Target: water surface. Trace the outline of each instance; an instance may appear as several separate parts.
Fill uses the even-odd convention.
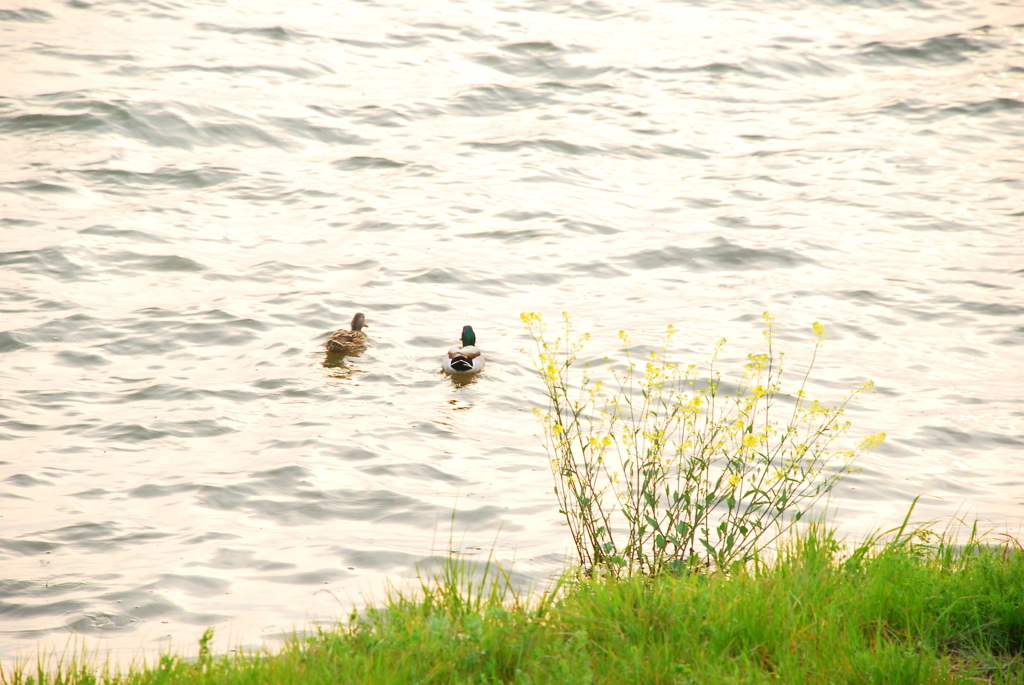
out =
[[[620,328],[650,344],[673,322],[680,359],[701,362],[724,335],[732,368],[759,347],[761,311],[775,313],[795,370],[807,357],[811,321],[824,322],[830,334],[811,393],[828,400],[870,378],[878,389],[849,413],[858,432],[890,435],[839,491],[835,519],[850,536],[898,523],[917,495],[919,518],[961,514],[1018,533],[1024,512],[1024,434],[1019,385],[1024,373],[1024,85],[1024,9],[999,2],[623,2],[271,3],[24,0],[0,12],[0,280],[0,521],[0,659],[63,646],[74,635],[125,656],[192,645],[207,625],[218,629],[216,647],[269,645],[283,632],[340,615],[452,550],[511,561],[523,580],[539,582],[561,569],[571,544],[559,520],[531,408],[544,399],[527,359],[520,311],[569,312],[592,334],[591,357],[613,353]],[[489,365],[477,382],[457,386],[439,373],[440,356],[473,323]],[[339,365],[324,365],[323,339],[365,311],[371,345]]]

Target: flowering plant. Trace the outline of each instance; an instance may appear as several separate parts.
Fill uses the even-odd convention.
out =
[[[749,559],[793,526],[809,508],[847,473],[860,453],[883,442],[885,433],[871,435],[852,447],[836,448],[835,443],[849,431],[850,423],[841,419],[849,401],[874,387],[868,381],[832,407],[806,399],[805,388],[818,351],[826,337],[824,327],[816,322],[813,357],[794,396],[781,395],[784,354],[774,351],[774,318],[764,313],[766,352],[749,355],[741,378],[727,388],[715,364],[726,340],[719,341],[705,370],[672,362],[668,353],[675,330],[669,325],[661,348],[638,360],[626,332],[619,333],[625,364],[620,371],[610,370],[610,383],[592,379],[588,362],[579,381],[571,375],[589,334],[575,334],[569,314],[563,313],[563,335],[548,341],[542,316],[528,311],[521,316],[536,345],[531,357],[544,382],[549,407],[534,410],[543,427],[543,437],[555,478],[555,493],[584,569],[601,572],[657,574],[667,570],[693,571],[702,566],[722,569]]]

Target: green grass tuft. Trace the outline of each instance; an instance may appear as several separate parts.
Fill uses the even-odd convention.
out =
[[[928,530],[906,531],[904,525],[885,543],[876,538],[850,551],[822,526],[813,526],[781,547],[773,558],[736,568],[730,573],[592,578],[582,574],[564,577],[552,591],[530,598],[514,591],[504,570],[491,565],[484,580],[456,558],[414,596],[393,591],[384,605],[353,614],[349,621],[311,637],[291,641],[279,654],[216,655],[212,633],[203,634],[198,660],[166,655],[150,667],[119,674],[76,658],[55,670],[21,668],[0,672],[3,685],[173,684],[513,683],[1024,683],[1024,553],[1016,542],[984,543],[972,536],[965,546]]]

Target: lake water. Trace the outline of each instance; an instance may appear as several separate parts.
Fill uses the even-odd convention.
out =
[[[215,647],[272,645],[286,631],[339,617],[451,550],[509,562],[524,581],[541,582],[562,568],[570,549],[531,408],[544,403],[519,312],[573,313],[594,358],[614,353],[620,328],[639,343],[655,343],[668,323],[677,325],[678,359],[700,363],[725,336],[727,373],[759,346],[762,310],[779,318],[780,347],[805,362],[814,320],[830,330],[810,394],[830,400],[870,378],[877,389],[848,413],[857,435],[885,431],[889,437],[837,491],[833,519],[850,536],[898,524],[918,494],[917,520],[958,515],[1019,534],[1024,514],[1024,10],[1018,2],[891,0],[776,2],[501,1],[181,2],[15,0],[0,11],[0,387],[0,660],[83,641],[119,658],[193,646],[206,626],[216,627]],[[441,358],[466,323],[474,326],[489,366],[475,382],[459,386],[439,373]],[[370,344],[362,355],[325,367],[321,344],[358,311],[366,312]]]

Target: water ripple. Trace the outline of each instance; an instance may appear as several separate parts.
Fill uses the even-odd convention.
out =
[[[922,518],[947,516],[959,506],[1009,528],[1020,519],[1022,306],[1020,12],[1011,6],[888,0],[776,5],[519,1],[499,7],[452,3],[434,20],[413,6],[384,1],[334,8],[73,2],[0,10],[6,47],[0,129],[9,150],[0,183],[3,210],[0,442],[4,637],[0,661],[36,648],[63,650],[68,630],[98,637],[103,652],[194,644],[206,626],[229,621],[242,646],[339,610],[335,601],[432,567],[451,547],[475,556],[486,549],[537,584],[563,565],[569,548],[531,408],[546,401],[523,349],[531,347],[519,311],[570,312],[598,372],[625,328],[645,354],[672,322],[679,361],[698,364],[727,336],[722,369],[761,349],[760,312],[771,310],[794,377],[810,354],[810,322],[821,321],[829,333],[806,390],[825,402],[872,378],[877,391],[848,409],[855,431],[891,435],[836,492],[835,519],[854,534],[900,520],[916,496]],[[466,324],[474,325],[488,368],[470,383],[452,382],[440,361]],[[361,353],[329,360],[322,342],[364,312],[370,341]]]

